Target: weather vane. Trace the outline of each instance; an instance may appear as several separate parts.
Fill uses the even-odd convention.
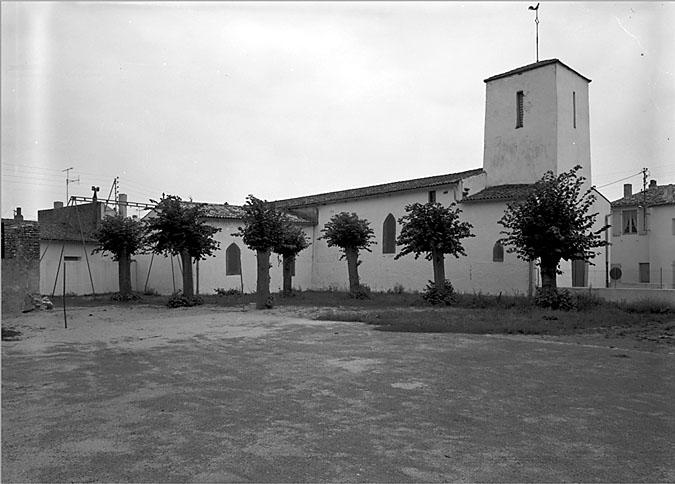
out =
[[[529,6],[527,10],[531,10],[535,11],[535,15],[536,35],[536,62],[539,62],[538,40],[538,28],[539,22],[538,15],[538,11],[540,4],[538,2],[536,6]]]

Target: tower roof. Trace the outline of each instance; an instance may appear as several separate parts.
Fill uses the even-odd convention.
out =
[[[498,79],[507,77],[525,72],[531,70],[550,65],[555,64],[559,64],[572,72],[576,74],[588,82],[591,82],[591,80],[585,76],[561,62],[559,59],[554,58],[537,62],[524,66],[499,74],[490,77],[484,80],[485,83]]]

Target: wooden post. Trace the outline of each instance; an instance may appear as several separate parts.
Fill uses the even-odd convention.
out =
[[[66,262],[64,259],[63,264],[63,293],[62,297],[63,303],[64,325],[65,329],[67,329],[67,325],[66,304]]]

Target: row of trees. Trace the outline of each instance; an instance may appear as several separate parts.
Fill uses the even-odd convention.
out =
[[[560,260],[578,259],[589,261],[597,255],[593,250],[607,244],[600,236],[609,226],[592,231],[597,215],[588,213],[596,198],[590,188],[582,193],[584,178],[577,175],[580,166],[557,176],[550,172],[535,184],[529,196],[523,201],[509,204],[499,223],[504,227],[502,242],[522,260],[540,262],[543,289],[555,290]],[[119,263],[120,293],[131,294],[129,270],[131,256],[146,249],[158,254],[180,256],[183,269],[183,295],[193,298],[192,262],[214,255],[220,244],[212,237],[220,230],[204,223],[204,204],[185,204],[178,196],[163,196],[146,223],[117,216],[105,218],[98,233],[99,246],[95,251],[110,252]],[[269,284],[270,254],[274,252],[283,256],[283,292],[291,292],[291,269],[297,254],[310,245],[302,228],[292,223],[289,216],[275,209],[274,205],[249,195],[244,208],[243,224],[234,235],[242,237],[244,242],[257,256],[257,308],[271,307]],[[461,211],[454,203],[447,207],[432,202],[424,204],[414,203],[405,207],[406,214],[398,220],[402,227],[397,243],[401,248],[395,259],[411,254],[417,259],[421,254],[433,263],[434,285],[439,292],[446,286],[445,255],[466,256],[461,240],[473,236],[471,223],[460,220]],[[330,247],[338,247],[347,261],[350,291],[355,294],[361,288],[358,273],[359,251],[370,251],[374,235],[367,220],[359,218],[355,213],[342,212],[333,216],[322,229],[322,237]]]

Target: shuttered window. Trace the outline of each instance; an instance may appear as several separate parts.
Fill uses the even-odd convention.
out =
[[[391,254],[395,253],[396,247],[396,222],[394,216],[390,213],[385,219],[383,226],[383,238],[382,245],[384,254]]]
[[[235,243],[231,243],[226,250],[226,275],[237,275],[241,274],[241,256],[239,247]]]
[[[436,203],[436,191],[434,190],[428,192],[428,202],[431,203]]]
[[[524,115],[524,95],[523,91],[518,91],[516,94],[516,128],[520,128],[523,127]]]

